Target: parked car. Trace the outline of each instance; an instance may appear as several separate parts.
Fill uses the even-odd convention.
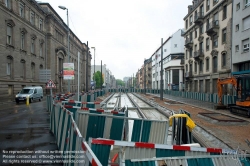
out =
[[[26,98],[29,97],[29,101],[31,104],[34,100],[38,100],[41,101],[43,97],[43,90],[41,86],[36,86],[32,87],[25,87],[17,94],[15,98],[17,104],[18,103],[21,101],[22,101],[26,102]]]

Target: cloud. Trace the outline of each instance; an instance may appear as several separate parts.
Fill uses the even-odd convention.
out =
[[[107,66],[116,78],[123,79],[123,77],[130,76],[136,73],[143,64],[145,58],[149,58],[161,44],[161,37],[165,40],[176,31],[184,27],[184,23],[183,19],[187,12],[187,6],[192,3],[192,1],[174,0],[128,0],[124,1],[110,0],[69,0],[51,0],[49,2],[62,18],[67,23],[66,12],[58,8],[59,4],[65,6],[69,9],[70,23],[70,28],[84,44],[88,41],[90,47],[96,47],[96,64],[100,64],[101,59]]]

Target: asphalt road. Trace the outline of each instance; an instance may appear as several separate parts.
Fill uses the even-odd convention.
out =
[[[46,103],[44,98],[41,102],[35,101],[28,106],[24,103],[17,104],[13,102],[5,103],[0,105],[0,165],[8,165],[12,163],[15,165],[53,165],[51,164],[44,164],[48,158],[48,154],[53,156],[48,159],[55,161],[55,157],[60,153],[53,154],[57,150],[57,146],[55,143],[55,137],[50,132],[49,126],[50,120],[49,113],[46,109]],[[60,162],[59,159],[55,162]],[[60,164],[52,164],[55,165],[62,165]],[[33,157],[32,161],[29,160]]]

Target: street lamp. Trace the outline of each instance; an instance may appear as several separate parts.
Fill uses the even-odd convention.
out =
[[[95,81],[95,47],[91,47],[93,50],[94,48],[94,76],[93,80]]]
[[[68,45],[67,43],[68,47],[67,51],[68,57],[68,63],[70,63],[70,59],[69,44],[69,36],[70,34],[69,25],[68,12],[68,8],[67,8],[63,6],[58,6],[60,9],[65,10],[66,8],[67,12],[67,21],[68,33],[68,37],[67,41]],[[70,92],[70,80],[68,80],[68,92]]]

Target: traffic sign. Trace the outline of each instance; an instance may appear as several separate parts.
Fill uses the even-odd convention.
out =
[[[47,83],[46,88],[56,88],[56,87],[53,81],[51,80],[50,79]]]

